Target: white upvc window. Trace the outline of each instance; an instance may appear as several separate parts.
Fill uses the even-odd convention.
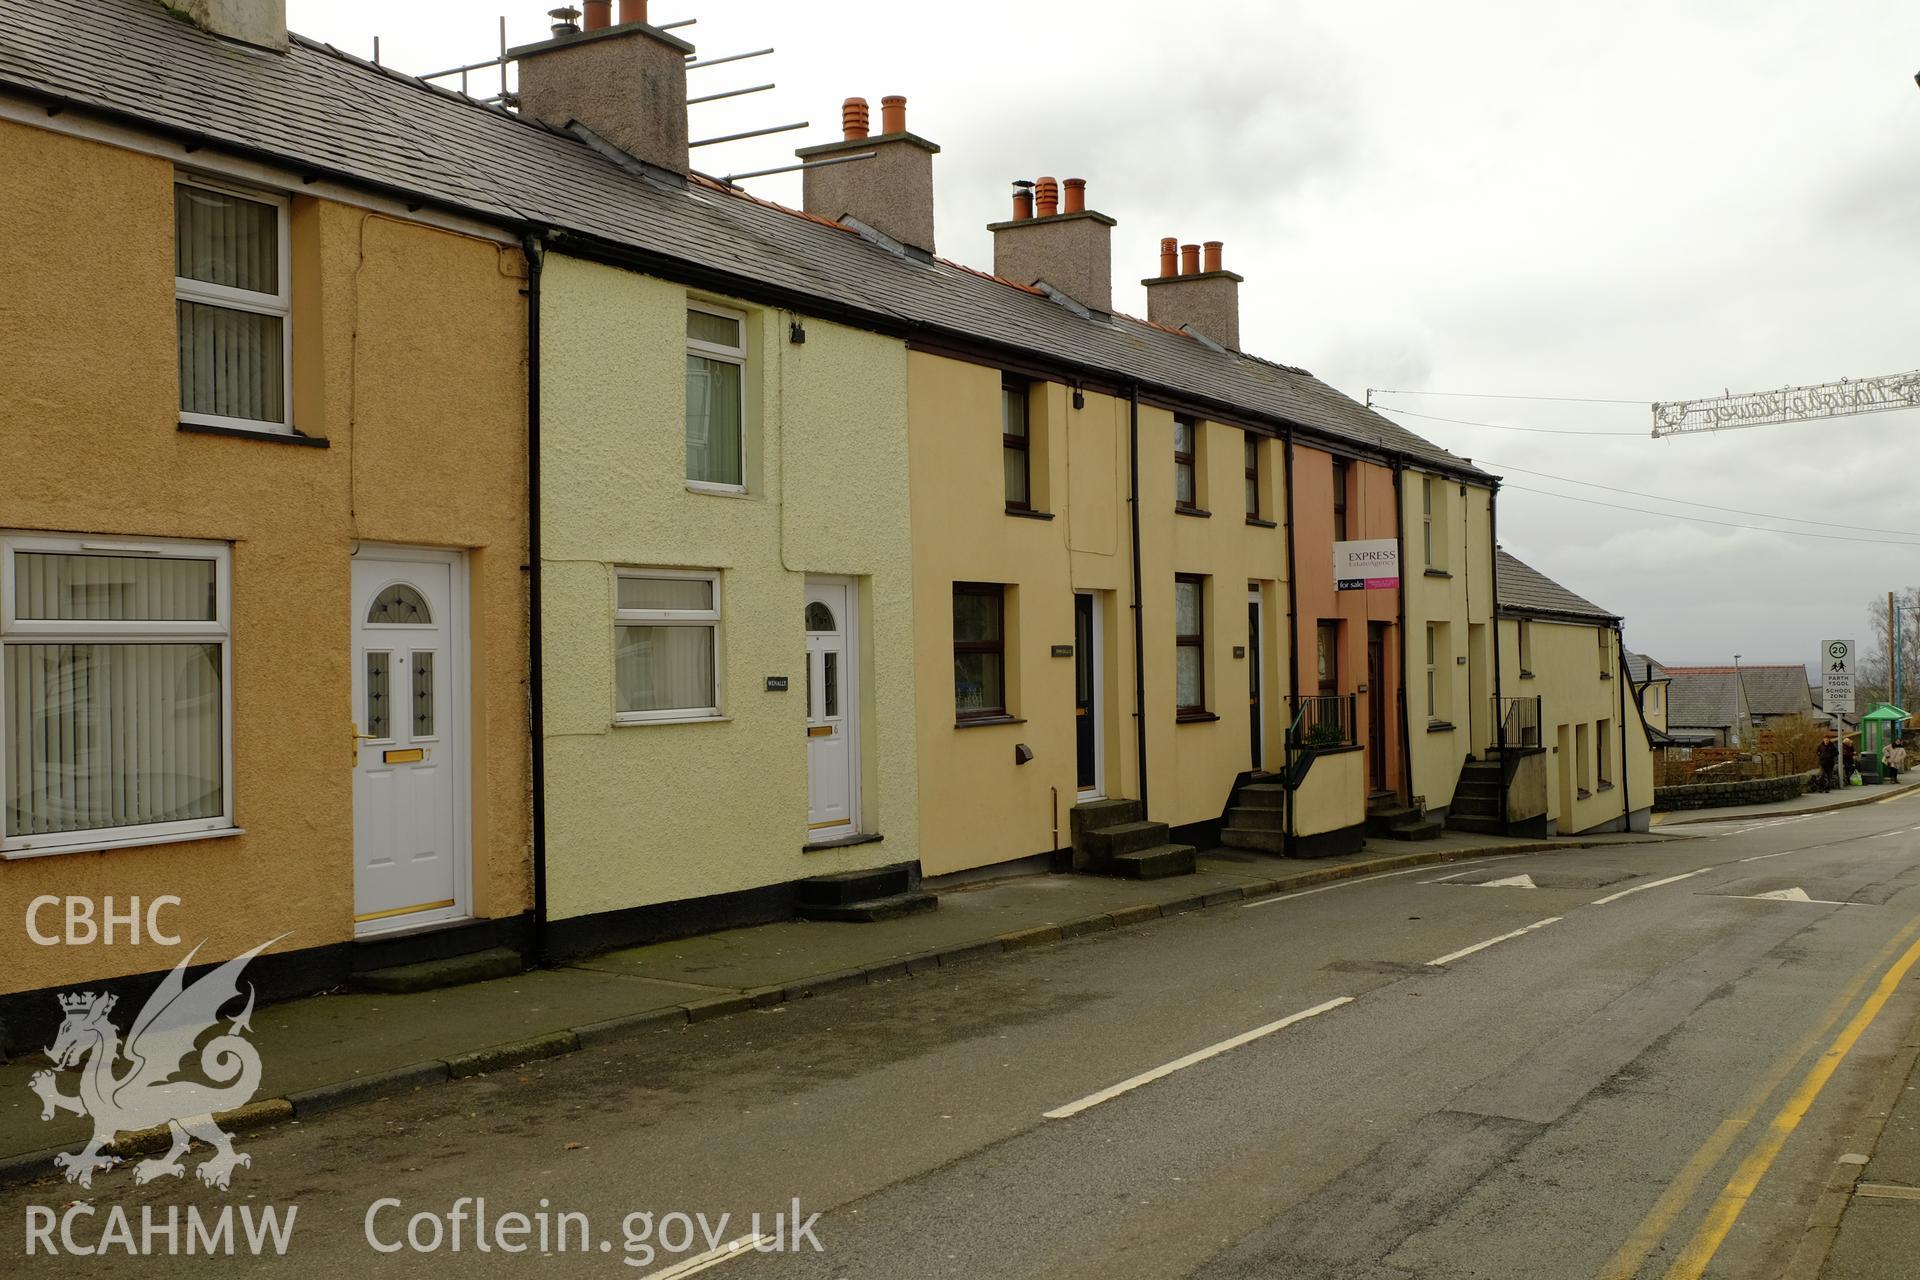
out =
[[[0,826],[0,857],[9,858],[173,841],[232,831],[230,552],[224,543],[0,534]]]
[[[176,308],[181,420],[186,423],[259,432],[292,433],[292,358],[289,209],[286,197],[235,188],[185,175],[175,177]]]
[[[746,432],[745,415],[746,315],[710,304],[689,300],[687,311],[686,447],[686,480],[691,487],[741,493],[746,489]]]
[[[616,572],[614,610],[615,718],[617,723],[653,723],[709,720],[722,718],[720,662],[720,576],[716,572],[654,569],[621,569]]]

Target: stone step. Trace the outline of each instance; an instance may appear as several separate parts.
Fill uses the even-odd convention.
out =
[[[1095,861],[1104,862],[1123,854],[1166,844],[1169,831],[1168,823],[1153,821],[1133,821],[1082,831],[1075,844],[1076,852],[1083,852]]]
[[[1449,810],[1450,815],[1496,818],[1500,817],[1501,803],[1498,797],[1471,796],[1456,794]]]
[[[1253,829],[1228,826],[1221,831],[1221,843],[1226,846],[1283,855],[1285,851],[1285,833],[1277,830]]]
[[[1119,824],[1138,821],[1144,816],[1140,802],[1133,799],[1109,798],[1078,803],[1068,811],[1070,843],[1077,842],[1083,831]]]
[[[1367,833],[1373,835],[1388,835],[1396,828],[1423,821],[1423,814],[1418,808],[1396,805],[1390,808],[1385,806],[1370,808],[1366,822]]]
[[[357,990],[385,994],[414,993],[510,976],[521,972],[525,966],[522,955],[508,948],[499,947],[466,954],[365,971],[352,974],[348,984]]]
[[[1450,812],[1447,823],[1449,829],[1464,832],[1482,834],[1502,834],[1502,824],[1498,818],[1478,816],[1455,812]]]
[[[1423,841],[1437,838],[1444,832],[1444,826],[1439,820],[1425,819],[1415,823],[1393,827],[1385,833],[1391,839],[1406,841]]]
[[[1236,806],[1249,809],[1285,809],[1288,793],[1284,787],[1276,783],[1244,785],[1236,790],[1233,801]]]
[[[1156,879],[1193,873],[1196,869],[1196,851],[1191,846],[1164,844],[1152,848],[1132,851],[1118,855],[1112,860],[1110,874],[1123,878],[1138,879]]]
[[[1252,808],[1235,806],[1228,810],[1226,825],[1237,828],[1281,831],[1285,826],[1285,810],[1277,808]]]
[[[1501,793],[1501,787],[1497,780],[1490,781],[1473,778],[1463,774],[1455,789],[1456,797],[1464,795],[1498,799]]]
[[[831,903],[801,904],[797,910],[801,918],[816,921],[866,923],[890,919],[936,909],[939,901],[933,894],[918,890],[847,903]]]
[[[912,864],[897,864],[890,866],[823,875],[800,881],[797,886],[798,903],[803,906],[835,906],[897,896],[915,889]]]

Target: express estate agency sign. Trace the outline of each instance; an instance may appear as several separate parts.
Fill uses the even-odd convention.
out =
[[[1335,542],[1333,547],[1335,588],[1340,591],[1357,590],[1396,589],[1399,585],[1399,543],[1394,538]]]

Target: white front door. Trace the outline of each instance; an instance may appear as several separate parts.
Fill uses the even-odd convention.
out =
[[[809,784],[809,840],[832,840],[858,832],[857,776],[858,772],[857,715],[859,702],[857,674],[855,595],[852,583],[844,580],[808,579],[805,605],[807,722],[806,726]]]
[[[467,679],[465,670],[464,559],[457,553],[361,547],[352,567],[355,884],[355,932],[365,934],[465,918],[469,916],[464,771],[467,752]]]

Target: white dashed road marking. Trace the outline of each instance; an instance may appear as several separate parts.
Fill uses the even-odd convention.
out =
[[[1710,867],[1704,867],[1694,871],[1654,881],[1629,888],[1596,900],[1589,905],[1606,905],[1632,894],[1681,881],[1714,869]]]
[[[1500,936],[1478,943],[1427,962],[1428,966],[1443,966],[1508,940],[1520,937],[1559,921],[1563,917],[1552,917]]]

